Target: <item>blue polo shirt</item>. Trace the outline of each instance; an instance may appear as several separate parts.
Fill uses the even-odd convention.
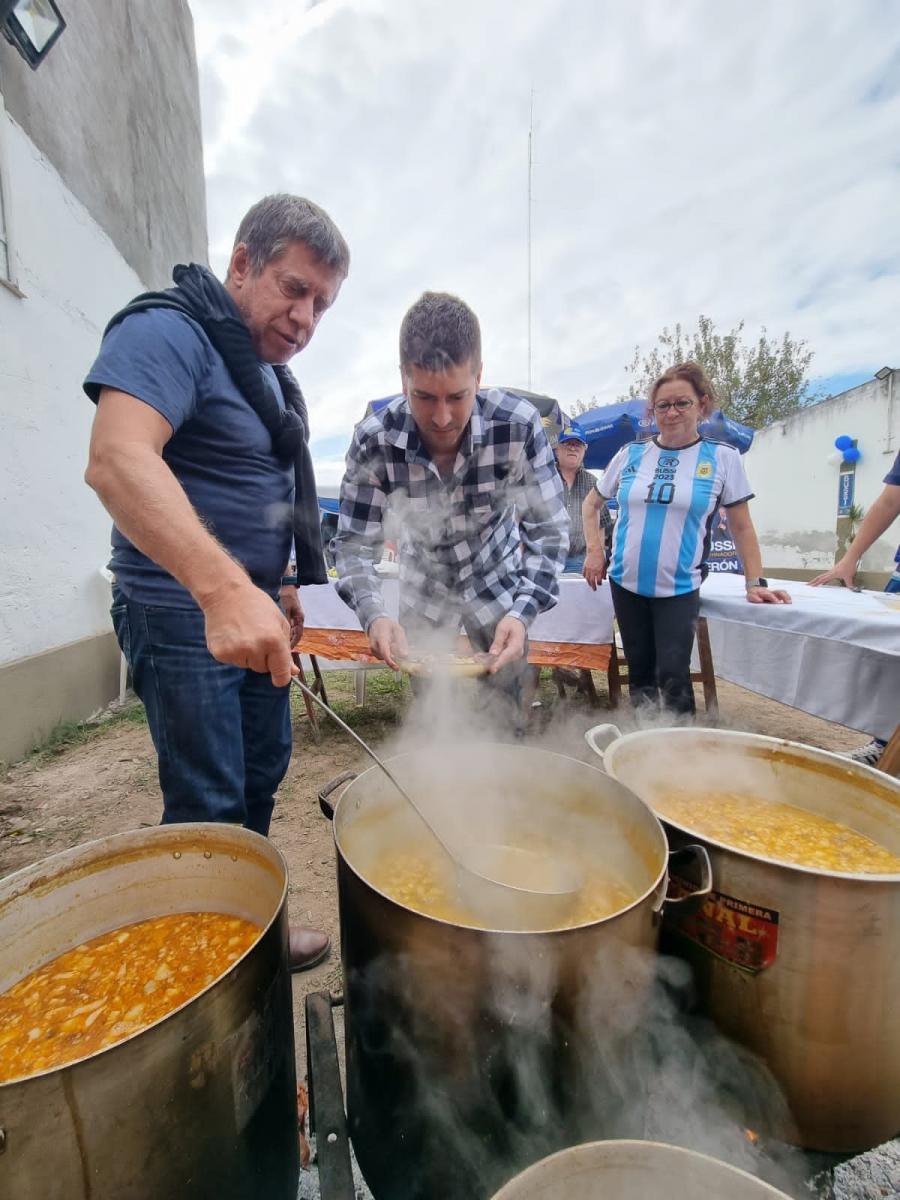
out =
[[[236,387],[222,359],[196,321],[174,310],[154,309],[130,315],[108,332],[84,384],[85,393],[96,403],[102,386],[120,390],[146,403],[163,416],[175,432],[163,448],[163,458],[183,488],[199,517],[257,585],[273,594],[277,591],[292,548],[293,464],[280,461],[273,452],[270,435],[252,407]],[[138,550],[114,525],[110,566],[123,593],[140,603],[170,607],[194,607],[193,598],[172,576]],[[283,397],[274,372],[269,364],[260,363],[262,377],[283,408]]]

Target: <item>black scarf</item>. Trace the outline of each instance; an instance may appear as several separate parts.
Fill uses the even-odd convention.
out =
[[[224,362],[235,385],[257,414],[271,436],[274,453],[283,461],[293,461],[295,472],[295,493],[293,525],[299,584],[324,584],[327,579],[320,528],[320,520],[315,477],[308,445],[309,425],[306,404],[298,383],[287,365],[273,366],[286,404],[283,410],[263,382],[249,330],[230,294],[206,267],[193,263],[175,266],[173,273],[175,286],[164,291],[144,293],[135,298],[111,319],[104,333],[133,313],[153,308],[170,308],[184,313],[199,324]]]

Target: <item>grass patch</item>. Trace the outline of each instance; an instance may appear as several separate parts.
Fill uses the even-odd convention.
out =
[[[79,722],[75,721],[61,722],[54,727],[45,738],[34,746],[28,760],[38,765],[42,765],[73,749],[92,742],[112,729],[124,725],[146,726],[146,717],[144,706],[136,700],[125,707],[105,710],[98,717]]]
[[[366,672],[366,703],[361,708],[356,702],[355,681],[356,671],[328,671],[323,674],[329,704],[346,723],[366,741],[377,741],[386,736],[400,724],[409,702],[409,686],[404,676],[396,680],[392,671],[387,670]],[[339,740],[349,741],[346,735],[327,715],[322,709],[316,706],[322,745]],[[296,688],[292,688],[292,716],[296,728],[301,728],[308,722],[303,694]],[[310,673],[307,678],[308,685],[313,681]]]

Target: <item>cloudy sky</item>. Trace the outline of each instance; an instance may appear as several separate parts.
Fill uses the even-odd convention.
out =
[[[900,136],[900,28],[895,0],[756,0],[739,4],[733,0],[452,0],[193,0],[203,110],[211,264],[222,272],[242,212],[266,192],[285,190],[307,195],[329,210],[352,246],[352,274],[308,350],[293,363],[309,400],[321,483],[337,481],[351,430],[370,399],[399,390],[396,339],[403,312],[425,287],[458,292],[482,320],[487,382],[528,385],[528,128],[533,93],[532,308],[532,387],[567,401],[613,402],[628,385],[624,368],[637,344],[651,345],[662,326],[708,314],[721,329],[744,319],[750,337],[761,327],[807,339],[816,356],[811,369],[833,392],[869,376],[882,365],[900,366]]]

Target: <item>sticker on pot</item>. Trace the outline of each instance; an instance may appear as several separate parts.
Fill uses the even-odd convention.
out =
[[[676,907],[667,911],[666,920],[671,929],[694,942],[715,956],[751,974],[755,974],[772,965],[777,955],[779,911],[749,903],[713,890],[697,909],[682,914]],[[690,896],[696,889],[696,885],[672,873],[669,878],[669,895],[673,897]]]
[[[278,983],[277,978],[269,988],[261,1003],[226,1041],[226,1049],[231,1061],[231,1070],[236,1129],[240,1134],[256,1112],[283,1066],[284,1048],[277,1021],[277,997],[272,993]]]

